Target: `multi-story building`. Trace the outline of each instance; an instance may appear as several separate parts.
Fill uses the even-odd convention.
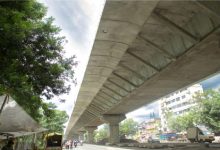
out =
[[[166,115],[167,111],[171,112],[174,116],[177,116],[189,111],[192,106],[197,105],[194,103],[192,103],[193,96],[197,93],[202,93],[203,91],[203,89],[201,85],[200,84],[196,84],[189,87],[185,88],[182,89],[172,93],[160,99],[160,105],[159,112],[161,120],[161,130],[164,132],[168,132],[170,131],[167,124]]]

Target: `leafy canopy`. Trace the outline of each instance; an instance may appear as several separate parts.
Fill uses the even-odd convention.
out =
[[[0,95],[4,94],[9,95],[14,99],[30,114],[36,119],[40,118],[39,108],[43,108],[46,115],[49,110],[46,105],[42,102],[42,97],[49,99],[69,92],[70,87],[65,81],[72,82],[76,81],[73,78],[74,74],[73,67],[77,64],[74,60],[75,56],[68,58],[64,58],[63,45],[65,42],[65,38],[59,36],[60,29],[53,24],[53,18],[45,18],[46,12],[46,8],[40,3],[35,0],[30,0],[26,1],[6,1],[0,2],[0,69]]]
[[[120,135],[135,135],[138,129],[138,122],[134,121],[132,118],[129,118],[120,123],[120,129],[119,127],[120,133]]]
[[[108,138],[108,126],[106,123],[104,126],[97,131],[95,131],[95,136],[94,137],[96,141],[100,141],[104,139]]]
[[[195,116],[193,112],[190,112],[186,113],[180,116],[175,117],[173,116],[169,117],[168,122],[168,127],[173,131],[179,132],[186,131],[187,128],[190,127],[194,126],[196,124],[196,120]]]
[[[195,99],[198,104],[198,105],[195,109],[198,114],[198,124],[202,124],[206,126],[211,129],[211,130],[215,132],[219,132],[220,130],[220,93],[219,89],[218,91],[213,90],[210,90],[206,91],[202,94],[198,94],[195,98]]]
[[[49,104],[46,104],[51,111],[52,113],[49,117],[45,116],[41,117],[40,119],[40,123],[42,126],[43,127],[47,129],[51,132],[54,132],[63,133],[65,125],[64,127],[64,125],[68,120],[69,117],[65,111],[61,111],[56,109],[57,107],[56,105],[52,103],[47,103]]]

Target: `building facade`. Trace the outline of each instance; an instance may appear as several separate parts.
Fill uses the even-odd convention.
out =
[[[138,128],[139,128],[138,133],[139,131],[139,142],[143,143],[146,142],[147,142],[148,138],[152,136],[154,136],[160,134],[160,120],[161,122],[160,118],[153,118],[149,119],[145,121],[144,121],[140,124]]]
[[[203,91],[203,89],[201,85],[200,84],[196,84],[189,87],[185,88],[182,89],[172,93],[164,97],[159,100],[160,105],[159,109],[159,113],[161,120],[161,131],[166,132],[170,132],[170,131],[167,124],[166,115],[167,111],[171,112],[173,114],[171,115],[178,116],[184,114],[184,113],[189,111],[192,106],[196,105],[196,104],[192,102],[193,96],[197,93],[202,93]]]

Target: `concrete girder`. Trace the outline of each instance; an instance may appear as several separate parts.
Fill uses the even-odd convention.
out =
[[[144,37],[140,34],[139,33],[139,37],[151,46],[156,50],[163,54],[169,59],[173,61],[177,60],[176,59],[175,56],[174,56],[168,52],[166,52],[168,51],[154,43],[145,37]]]
[[[116,84],[108,79],[105,83],[105,86],[110,87],[110,88],[115,90],[116,91],[121,95],[125,95],[130,92],[128,91],[123,87],[119,85],[116,83]]]
[[[91,107],[99,111],[100,112],[104,112],[105,110],[98,105],[93,105],[95,104],[91,103],[90,106]]]
[[[91,116],[91,119],[85,116],[85,109],[80,107],[87,107],[91,104],[99,104],[98,106],[106,107],[104,114],[119,114],[131,111],[145,104],[149,103],[178,89],[193,83],[207,76],[220,70],[220,64],[219,60],[220,54],[218,44],[219,41],[218,30],[220,23],[213,15],[206,14],[207,10],[200,7],[193,1],[160,1],[156,8],[155,12],[164,17],[170,21],[172,20],[171,24],[160,20],[153,15],[149,17],[150,14],[139,14],[137,18],[132,18],[133,15],[125,17],[125,14],[132,12],[131,6],[135,4],[137,12],[148,11],[147,7],[138,11],[140,4],[142,9],[147,2],[137,1],[130,3],[126,1],[121,2],[107,1],[111,6],[114,5],[114,9],[110,9],[106,4],[103,14],[103,22],[101,21],[94,46],[91,56],[92,63],[88,62],[88,67],[94,66],[103,67],[110,69],[102,73],[102,71],[92,72],[92,69],[88,69],[90,74],[96,75],[91,78],[86,74],[84,80],[86,84],[82,84],[83,92],[80,92],[69,124],[67,128],[67,135],[71,131],[84,125],[96,121],[98,117]],[[123,98],[104,88],[103,85],[106,85],[111,88],[114,87],[109,83],[109,79],[123,87],[129,91]],[[120,101],[113,105],[107,107],[104,101],[96,100],[96,96],[103,91],[109,95],[113,94],[113,97]],[[143,75],[147,79],[142,83],[136,76],[119,65],[121,61],[127,66],[135,70],[138,74]],[[133,57],[126,53],[127,50],[156,67],[160,71],[155,71],[150,67],[142,63]],[[153,47],[152,43],[164,50],[176,58],[176,61],[171,61],[165,57],[166,54]],[[87,81],[91,81],[91,86],[95,80],[100,81],[99,76],[101,80],[100,84],[97,84],[100,88],[89,89],[83,85],[89,86]],[[152,42],[151,45],[145,41],[137,36],[140,35]],[[113,47],[117,45],[120,47],[120,51],[117,55]],[[144,15],[146,16],[142,18],[142,23],[137,23],[133,21],[140,18]],[[110,60],[110,64],[103,62],[102,56]],[[116,14],[125,8],[130,8],[124,13]],[[128,25],[129,32],[125,33],[126,25]],[[215,5],[220,7],[220,2]],[[107,43],[108,47],[102,47]],[[93,56],[99,60],[93,60]],[[121,27],[125,28],[122,30],[118,29]],[[100,121],[93,124],[100,124]],[[150,7],[152,12],[154,7]],[[127,39],[119,39],[120,38],[129,38]],[[169,28],[177,28],[172,30]],[[111,22],[114,22],[111,27]],[[113,61],[118,61],[117,63]]]
[[[173,31],[174,31],[180,35],[187,39],[193,43],[195,43],[199,40],[196,37],[182,28],[175,24],[171,21],[165,17],[160,14],[156,12],[153,12],[152,15],[153,18],[160,22],[164,24]]]
[[[217,18],[220,19],[220,11],[218,6],[218,2],[216,1],[196,1],[198,5],[204,9],[209,13],[212,15],[213,15]]]
[[[219,38],[218,34],[220,31],[219,27],[213,31],[207,36],[202,39],[201,42],[192,47],[182,56],[178,58],[179,61],[174,62],[161,72],[153,78],[149,80],[139,88],[138,88],[134,94],[130,94],[126,101],[123,101],[115,107],[105,113],[111,114],[126,113],[136,109],[141,105],[143,105],[146,103],[146,99],[148,99],[148,104],[155,100],[170,93],[175,91],[175,89],[179,89],[195,82],[208,76],[210,72],[217,73],[220,69],[220,62],[218,58],[220,57]],[[187,59],[188,64],[183,65],[186,61]],[[175,70],[175,74],[172,73],[171,70]],[[191,67],[195,68],[192,70],[189,68]],[[208,59],[210,61],[204,61]],[[204,67],[204,66],[208,66],[208,68]],[[210,54],[210,49],[212,51]],[[203,67],[198,67],[202,65]],[[215,64],[215,66],[212,65]]]
[[[146,77],[143,76],[139,74],[129,67],[125,65],[122,63],[120,63],[119,66],[124,68],[129,71],[133,73],[131,74],[133,74],[139,78],[144,81],[145,79],[146,81]]]
[[[119,97],[123,97],[127,94],[121,95],[121,93],[119,93],[119,92],[112,89],[105,85],[103,85],[104,88],[109,90],[115,94],[121,96]]]
[[[103,106],[102,103],[95,101],[93,101],[92,104],[98,107],[104,111],[109,107],[107,107]]]
[[[113,103],[114,104],[118,102],[119,101],[114,99],[111,97],[107,97],[106,99],[106,95],[102,95],[104,94],[100,92],[99,93],[98,95],[104,99],[109,101]]]
[[[136,85],[125,78],[121,76],[115,72],[113,72],[113,75],[122,80],[134,87],[136,88],[138,86]]]
[[[96,100],[100,100],[99,101],[103,103],[101,104],[104,104],[108,106],[110,109],[114,104],[113,103],[108,101],[109,100],[104,99],[98,95],[96,95]]]
[[[160,71],[160,70],[145,60],[144,60],[140,57],[129,51],[127,51],[127,55],[128,54],[140,61],[144,64],[151,67],[153,69],[158,72]]]
[[[116,86],[122,89],[128,93],[130,93],[130,91],[124,87],[113,81],[109,79],[107,81]]]
[[[117,94],[115,98],[115,95],[112,95],[108,93],[103,90],[100,90],[100,94],[104,94],[104,95],[108,96],[116,101],[118,101],[122,98],[120,96],[119,98]],[[117,98],[116,99],[116,97],[117,97]]]
[[[97,93],[96,97],[99,99],[101,99],[101,101],[106,103],[110,105],[113,105],[114,104],[114,100],[113,102],[106,98],[101,95],[100,93],[101,92]]]
[[[98,103],[107,109],[110,109],[108,108],[112,107],[112,105],[108,103],[105,103],[107,102],[99,98],[98,99],[96,95],[96,98],[93,100],[97,103]]]
[[[127,49],[129,44],[131,44],[140,30],[145,21],[149,16],[151,12],[157,4],[157,1],[137,3],[138,2],[107,1],[103,13],[101,21],[98,29],[96,38],[95,42],[91,56],[102,54],[102,50],[115,52],[115,45],[120,49],[120,54],[119,52],[118,58],[122,57],[124,53]],[[84,109],[77,112],[73,111],[72,115],[69,122],[69,126],[67,128],[66,133],[69,133],[73,129],[75,124],[76,124],[79,117],[75,117],[76,113],[78,116],[83,114]],[[103,66],[115,68],[118,62],[112,62],[110,66],[108,63],[102,62],[103,61],[98,62],[91,57],[88,63],[89,64],[97,66]],[[93,95],[88,96],[85,104],[84,102],[84,107],[87,107],[91,102],[99,90],[97,87],[93,92]],[[84,81],[87,80],[87,76],[85,72],[84,80],[82,83],[82,87],[85,85]],[[100,82],[101,86],[107,78],[109,74],[105,74],[106,78]],[[80,107],[80,104],[76,103],[75,107]],[[78,97],[85,97],[81,96],[81,92],[80,91]],[[77,101],[81,101],[83,99],[77,98]],[[116,7],[121,9],[115,10]],[[122,20],[121,22],[117,20]],[[133,24],[138,24],[138,26]],[[118,59],[113,59],[116,61]],[[98,51],[94,50],[97,49]],[[95,57],[98,58],[99,56]]]

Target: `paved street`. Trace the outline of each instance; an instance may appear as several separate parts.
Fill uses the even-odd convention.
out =
[[[77,148],[70,149],[73,150],[153,150],[155,149],[153,149],[141,148],[136,148],[132,147],[128,148],[123,148],[113,147],[105,146],[91,145],[85,144],[82,146],[77,146]],[[194,146],[193,147],[189,146],[191,147],[186,147],[174,148],[170,148],[156,149],[155,150],[184,150],[184,149],[189,150],[219,150],[219,146],[218,148],[209,148]]]
[[[102,146],[94,145],[85,144],[82,146],[77,146],[77,148],[70,149],[73,150],[135,150],[133,149],[138,150],[144,150],[141,148],[142,149],[138,148],[134,149],[136,148],[117,148],[119,147],[115,148],[117,147]],[[159,150],[161,149],[156,149]]]

